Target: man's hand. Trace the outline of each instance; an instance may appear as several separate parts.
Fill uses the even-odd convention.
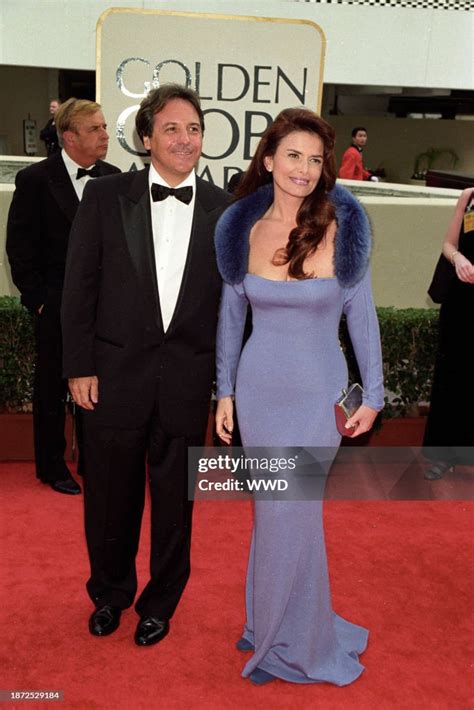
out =
[[[68,380],[69,384],[69,388],[74,402],[85,409],[90,410],[94,410],[94,404],[97,404],[99,400],[98,395],[98,378],[95,376],[86,376],[88,377],[71,378]]]

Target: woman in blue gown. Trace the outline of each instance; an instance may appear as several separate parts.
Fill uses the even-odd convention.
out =
[[[346,189],[335,185],[334,129],[308,109],[289,109],[282,111],[263,136],[249,168],[238,189],[236,202],[222,215],[216,231],[216,258],[224,281],[218,333],[216,433],[228,444],[232,439],[234,394],[244,447],[290,447],[301,447],[313,451],[336,451],[341,439],[335,424],[334,404],[347,384],[347,367],[338,339],[340,317],[345,313],[364,386],[363,404],[348,421],[348,434],[356,436],[370,429],[383,403],[382,369],[379,330],[372,297],[368,264],[371,242],[368,220],[357,200]],[[242,673],[259,685],[277,678],[296,683],[330,682],[342,686],[355,680],[363,670],[358,657],[366,648],[368,631],[339,617],[332,609],[324,539],[321,496],[303,500],[254,500],[254,524],[247,575],[245,628],[237,648],[253,652]],[[249,303],[252,311],[252,332],[242,351],[242,339]]]

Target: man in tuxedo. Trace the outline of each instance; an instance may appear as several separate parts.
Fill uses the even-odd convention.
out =
[[[105,120],[100,105],[95,102],[71,98],[62,105],[55,114],[55,122],[64,147],[46,159],[21,170],[16,177],[16,187],[9,212],[7,230],[7,249],[13,280],[21,293],[21,301],[35,318],[36,358],[33,403],[36,476],[59,493],[80,494],[81,489],[72,476],[64,460],[66,442],[64,435],[67,383],[62,374],[62,345],[60,319],[60,307],[69,234],[86,182],[99,176],[121,171],[117,168],[104,162],[108,146],[108,137]],[[79,450],[81,442],[80,418],[76,417],[76,428]]]
[[[54,99],[50,101],[49,110],[51,117],[45,126],[40,132],[40,138],[45,144],[47,156],[49,156],[60,150],[55,120],[55,115],[59,108],[60,104],[59,99]]]
[[[62,315],[64,334],[64,368],[74,400],[83,408],[86,461],[85,484],[85,527],[92,574],[86,585],[96,609],[88,621],[91,634],[105,637],[118,627],[122,611],[133,604],[137,588],[135,561],[142,517],[147,462],[151,503],[151,578],[134,605],[140,618],[134,640],[140,647],[155,644],[167,635],[170,621],[189,577],[192,504],[188,499],[187,448],[204,442],[214,370],[215,335],[221,283],[215,260],[212,231],[229,198],[226,193],[196,176],[194,168],[201,154],[204,122],[199,100],[192,90],[170,83],[152,91],[142,102],[136,118],[137,131],[151,157],[151,168],[111,177],[89,184],[73,227],[67,263]]]

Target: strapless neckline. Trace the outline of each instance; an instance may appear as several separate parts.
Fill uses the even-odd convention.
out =
[[[319,277],[307,279],[298,279],[286,280],[272,279],[265,277],[247,271],[246,277],[250,276],[267,282],[274,283],[284,283],[288,284],[323,281],[337,281],[337,277]]]

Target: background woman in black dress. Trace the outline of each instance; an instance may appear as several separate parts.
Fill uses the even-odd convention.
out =
[[[425,473],[425,479],[438,480],[456,464],[474,464],[474,351],[472,334],[474,322],[474,186],[462,191],[446,235],[442,249],[445,258],[453,265],[455,273],[446,296],[440,308],[438,350],[435,367],[430,408],[423,445],[425,456],[433,462]]]

